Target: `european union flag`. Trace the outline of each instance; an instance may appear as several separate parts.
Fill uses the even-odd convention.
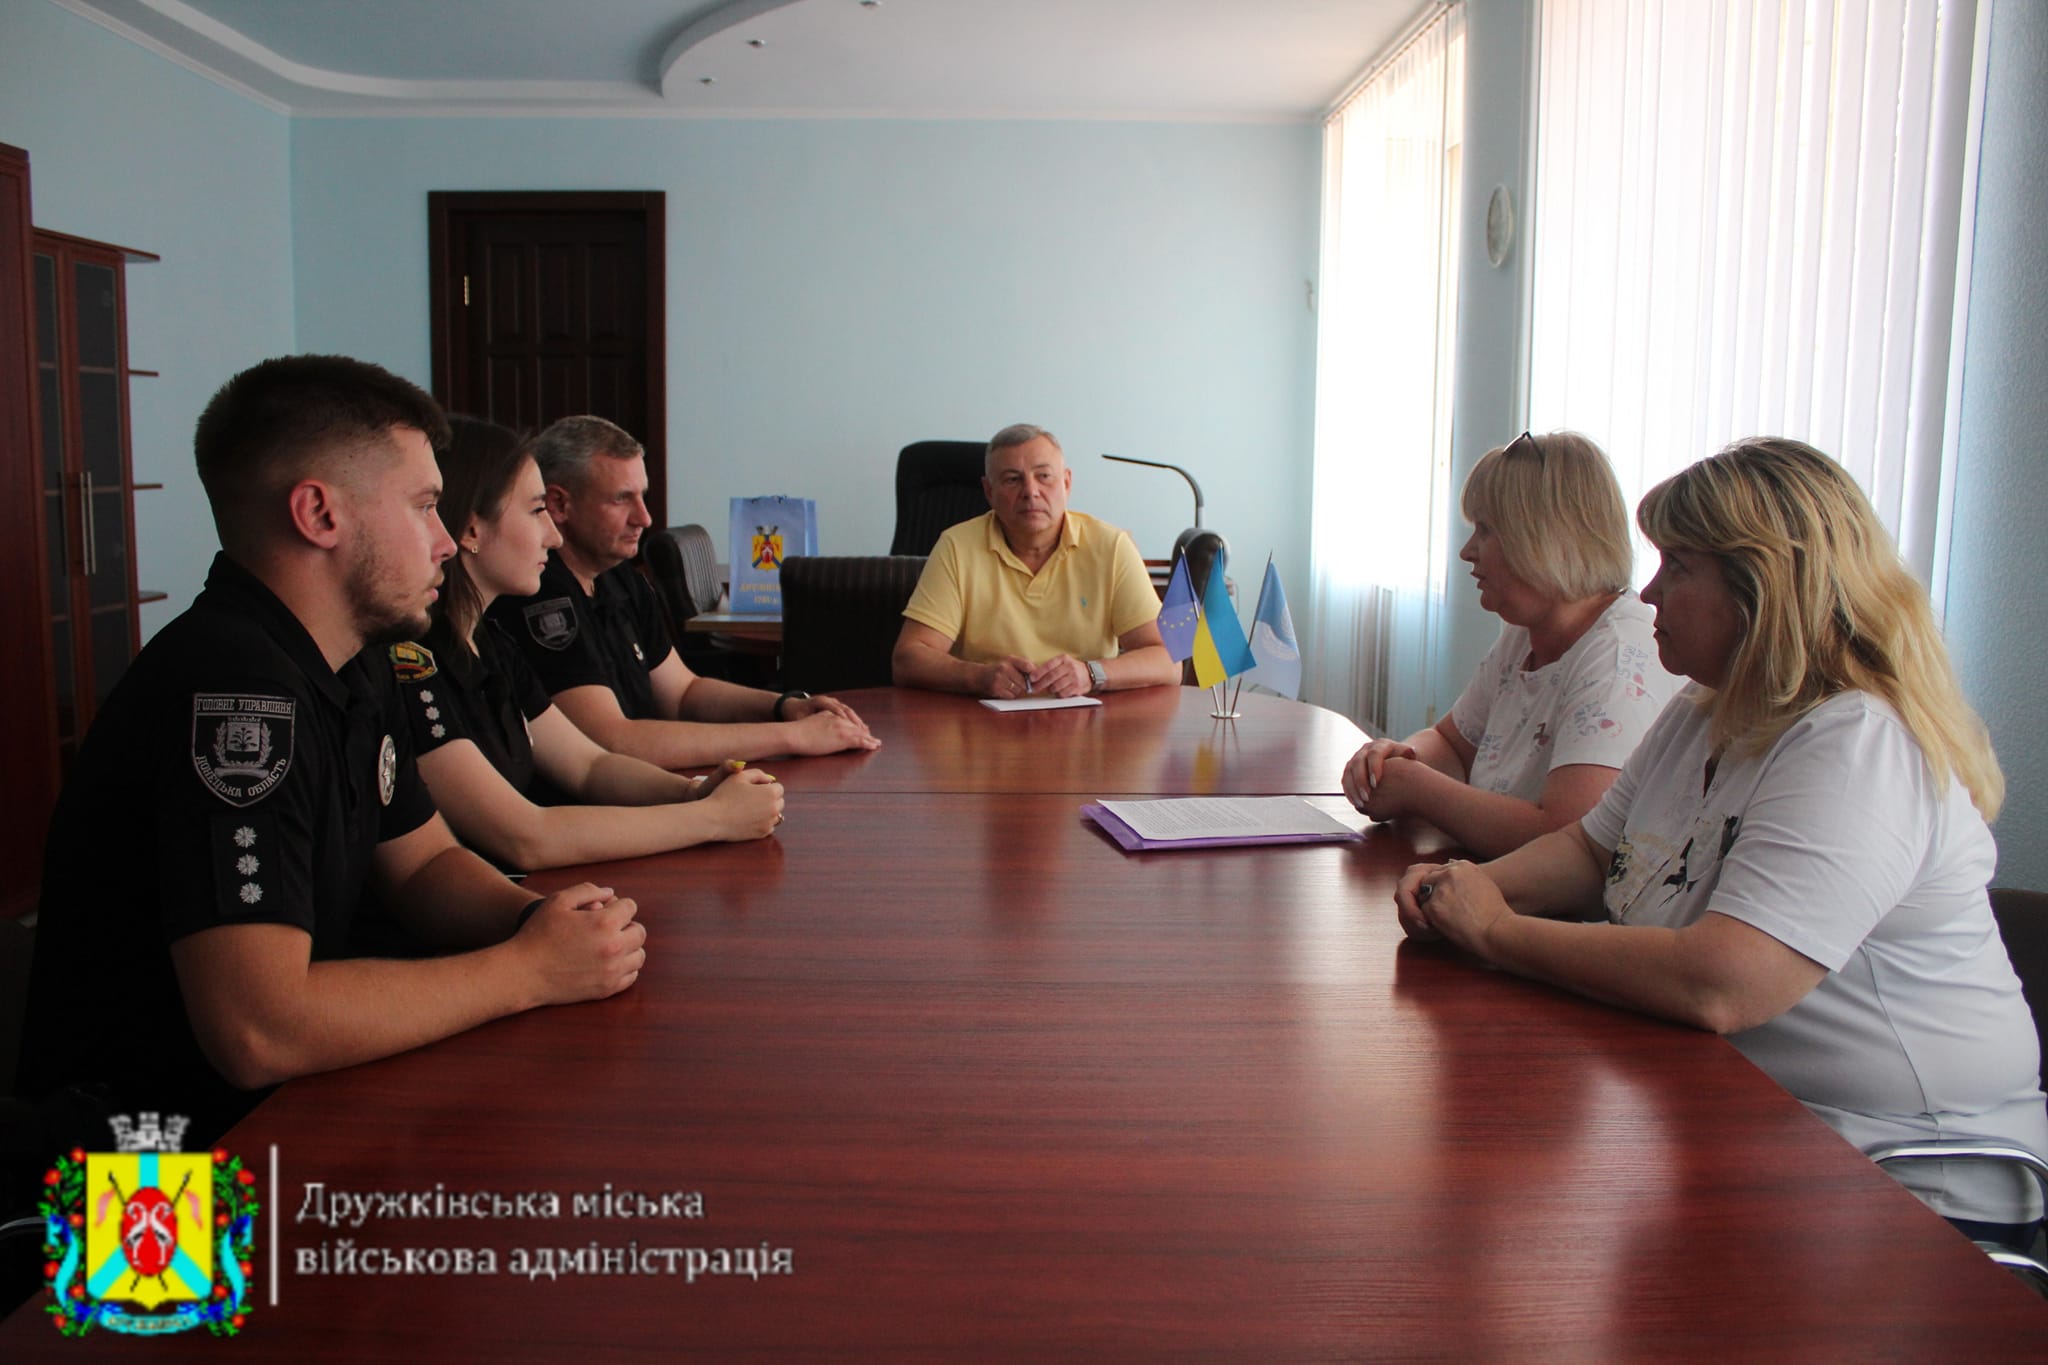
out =
[[[1193,654],[1199,618],[1199,610],[1192,589],[1184,555],[1176,560],[1157,620],[1158,629],[1171,658],[1176,661],[1184,661]]]

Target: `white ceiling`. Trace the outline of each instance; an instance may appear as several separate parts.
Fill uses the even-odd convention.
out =
[[[848,116],[1295,120],[1313,117],[1437,0],[54,0],[277,110],[306,115],[552,114],[690,116]]]

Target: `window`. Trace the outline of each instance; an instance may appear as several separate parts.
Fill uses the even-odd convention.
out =
[[[1648,486],[1732,439],[1751,434],[1792,435],[1836,457],[1860,482],[1923,582],[1945,559],[1951,368],[1960,369],[1955,323],[1976,20],[1973,0],[1543,0],[1539,20],[1528,392],[1532,427],[1581,429],[1607,448],[1631,506]],[[1654,567],[1639,555],[1639,582]]]
[[[1451,362],[1457,306],[1457,225],[1464,61],[1463,8],[1437,8],[1332,111],[1325,123],[1313,506],[1312,654],[1306,676],[1308,698],[1386,732],[1389,716],[1422,706],[1429,640],[1442,603],[1452,387]]]

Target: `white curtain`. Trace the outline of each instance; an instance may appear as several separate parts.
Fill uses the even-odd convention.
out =
[[[1451,361],[1456,312],[1458,157],[1462,128],[1464,53],[1463,8],[1440,7],[1333,109],[1325,122],[1313,503],[1312,645],[1305,675],[1306,696],[1381,732],[1421,707],[1444,579],[1443,509],[1449,464]]]
[[[1977,0],[1542,0],[1539,25],[1528,391],[1531,427],[1582,429],[1610,452],[1631,505],[1653,483],[1738,436],[1792,435],[1836,457],[1860,482],[1923,582],[1946,560],[1945,447],[1962,224]],[[1638,582],[1655,568],[1639,550]]]

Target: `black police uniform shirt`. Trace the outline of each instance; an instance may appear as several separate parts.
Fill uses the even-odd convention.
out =
[[[551,552],[537,594],[525,599],[499,598],[490,613],[517,642],[531,667],[551,696],[584,685],[605,685],[617,695],[622,713],[629,719],[659,719],[650,674],[671,653],[672,645],[659,599],[651,585],[629,564],[618,565],[595,578],[593,593],[587,595],[557,552]]]
[[[381,648],[362,652],[336,673],[299,620],[265,585],[221,554],[193,606],[161,630],[138,655],[98,713],[67,775],[48,838],[21,1072],[22,1092],[33,1099],[71,1084],[107,1084],[119,1109],[188,1115],[187,1148],[207,1145],[262,1097],[230,1086],[202,1053],[185,1010],[169,949],[182,938],[217,926],[283,923],[307,932],[314,961],[349,956],[350,931],[379,843],[414,831],[435,813],[410,752],[398,693]]]
[[[474,632],[475,653],[454,638],[444,619],[437,619],[422,641],[389,646],[390,663],[399,683],[415,752],[423,755],[458,740],[470,740],[515,791],[537,804],[554,804],[555,791],[538,770],[527,724],[552,707],[549,694],[529,667],[518,647],[493,620],[479,621]]]

